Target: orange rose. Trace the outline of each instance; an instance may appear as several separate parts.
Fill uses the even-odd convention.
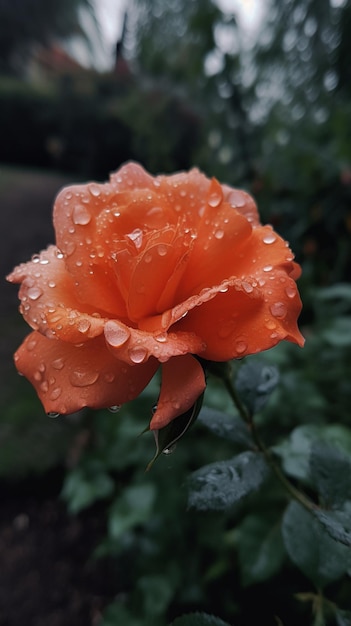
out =
[[[19,284],[20,310],[33,331],[24,341],[15,356],[16,367],[32,382],[47,412],[70,413],[87,406],[97,408],[119,405],[135,398],[145,387],[161,364],[162,382],[157,409],[151,420],[150,429],[161,428],[190,408],[206,387],[203,369],[195,355],[207,360],[224,361],[264,350],[285,339],[303,346],[303,339],[296,325],[301,305],[295,282],[301,272],[286,242],[274,232],[271,226],[261,226],[254,201],[248,194],[208,179],[196,169],[170,176],[152,177],[136,164],[130,162],[112,175],[109,183],[74,186],[62,190],[56,200],[54,210],[55,244],[15,269],[7,280]]]

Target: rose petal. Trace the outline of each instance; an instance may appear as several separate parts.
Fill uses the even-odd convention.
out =
[[[301,302],[294,281],[289,277],[284,269],[275,268],[265,273],[260,286],[259,281],[254,277],[248,277],[240,282],[233,282],[226,293],[218,292],[216,297],[189,311],[188,315],[179,321],[175,326],[176,330],[186,331],[192,328],[197,328],[197,334],[205,341],[207,347],[202,355],[206,360],[223,361],[244,356],[262,351],[272,347],[282,340],[288,340],[303,346],[304,340],[297,326],[297,318],[301,310]],[[212,320],[216,320],[215,326]]]
[[[119,320],[109,320],[105,325],[104,331],[108,349],[118,359],[132,365],[146,362],[152,356],[156,357],[158,361],[162,363],[168,360],[172,357],[189,353],[202,353],[205,348],[204,342],[193,332],[178,333],[172,333],[160,332],[153,334],[140,330],[128,327]]]
[[[48,339],[37,332],[32,332],[22,343],[15,356],[16,367],[33,384],[46,411],[66,414],[74,412],[84,407],[101,408],[122,404],[137,397],[149,382],[157,369],[159,363],[154,359],[149,359],[147,363],[140,365],[136,368],[116,360],[107,349],[103,337],[98,337],[77,347],[72,344]]]
[[[198,361],[190,355],[173,358],[162,366],[162,379],[160,396],[157,404],[157,408],[152,418],[150,425],[150,430],[156,430],[164,427],[174,419],[190,409],[198,398],[203,392],[206,386],[205,375],[202,367]]]
[[[35,256],[32,261],[22,264],[16,268],[8,278],[9,282],[22,283],[18,294],[21,301],[21,311],[26,321],[34,330],[38,330],[49,337],[54,337],[75,343],[83,342],[103,333],[104,322],[98,309],[86,305],[83,313],[80,309],[81,305],[76,297],[75,286],[72,278],[66,269],[64,257],[55,246],[50,246],[48,249]]]

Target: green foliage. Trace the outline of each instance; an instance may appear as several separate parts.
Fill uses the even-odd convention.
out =
[[[189,479],[189,506],[197,509],[201,511],[211,510],[220,511],[226,510],[235,504],[260,486],[266,476],[267,468],[263,458],[257,453],[246,451],[227,461],[223,461],[210,464],[203,467],[192,474]]]

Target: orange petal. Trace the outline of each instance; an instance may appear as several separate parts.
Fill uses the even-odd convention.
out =
[[[202,367],[198,361],[190,355],[186,355],[173,358],[162,366],[162,379],[160,396],[157,405],[156,411],[152,418],[150,425],[150,430],[156,430],[164,427],[170,422],[190,409],[198,398],[203,392],[206,386],[205,375]]]
[[[218,292],[217,296],[199,307],[193,308],[186,317],[178,322],[174,328],[184,331],[194,328],[207,345],[206,349],[201,356],[209,360],[222,361],[241,357],[268,349],[285,339],[301,345],[305,342],[297,326],[297,319],[301,309],[301,302],[295,283],[287,274],[286,269],[276,268],[262,273],[266,276],[261,279],[261,286],[256,278],[248,277],[241,281],[237,279],[233,281],[226,293]]]
[[[115,359],[107,349],[103,338],[99,337],[78,346],[48,339],[37,332],[32,332],[24,341],[15,355],[16,368],[33,384],[46,411],[64,414],[72,413],[84,407],[101,408],[122,404],[137,397],[148,383],[156,371],[159,363],[153,358],[146,363],[137,367],[132,367]]]
[[[206,348],[203,342],[193,331],[182,333],[171,333],[161,332],[152,334],[144,331],[128,327],[119,320],[109,320],[105,325],[104,331],[108,349],[118,359],[132,365],[146,362],[152,356],[156,357],[158,361],[162,363],[168,360],[172,357],[189,353],[201,353]]]
[[[33,257],[32,261],[20,265],[9,275],[8,280],[15,283],[22,283],[18,294],[21,301],[20,309],[27,323],[34,329],[49,337],[54,337],[75,343],[79,343],[95,337],[103,332],[104,322],[100,312],[93,307],[87,306],[81,311],[81,305],[76,297],[74,282],[71,275],[67,272],[64,257],[55,246],[50,246],[48,249]]]

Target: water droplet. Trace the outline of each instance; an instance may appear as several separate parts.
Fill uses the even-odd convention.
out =
[[[51,411],[47,413],[47,416],[50,418],[54,419],[60,417],[60,413],[52,411]]]
[[[99,377],[99,373],[95,371],[89,371],[81,369],[76,369],[70,374],[69,379],[72,385],[76,387],[84,387],[89,386],[93,384],[97,381]]]
[[[169,447],[170,448],[165,448],[162,453],[165,455],[169,455],[173,453],[175,450],[177,445],[175,442],[174,444]]]
[[[113,347],[119,347],[125,344],[129,338],[131,333],[129,329],[125,326],[114,320],[109,320],[105,325],[105,329],[104,329],[106,341]]]
[[[266,272],[270,272],[273,268],[273,266],[271,265],[267,265],[263,267],[263,271]]]
[[[296,292],[295,288],[291,286],[292,287],[286,287],[285,291],[288,297],[292,299],[293,298],[295,297],[296,293]]]
[[[72,217],[74,224],[79,225],[87,225],[91,220],[91,215],[87,208],[81,205],[76,205],[73,210]]]
[[[134,348],[129,351],[129,356],[131,360],[134,364],[139,364],[145,361],[146,357],[147,357],[148,353],[146,349],[142,347],[138,347],[140,348]]]
[[[40,390],[44,393],[46,393],[48,391],[49,387],[49,385],[47,381],[43,381],[40,385]]]
[[[74,253],[76,246],[74,242],[73,241],[69,241],[67,242],[66,243],[65,250],[67,255],[69,256]]]
[[[101,192],[100,186],[94,183],[90,183],[92,184],[88,185],[88,189],[92,196],[96,197],[100,196]]]
[[[265,326],[266,324],[267,329],[272,330],[276,328],[276,324],[273,320],[269,320],[269,319],[267,320]]]
[[[42,380],[42,374],[38,369],[34,374],[33,376],[35,381],[36,380],[38,382]]]
[[[244,193],[239,190],[235,190],[230,193],[230,194],[227,199],[227,201],[233,208],[237,207],[241,207],[245,205],[245,202],[246,204]]]
[[[38,254],[34,254],[31,259],[33,263],[39,263],[40,259],[40,256]]]
[[[84,333],[88,332],[91,326],[91,322],[87,319],[83,318],[79,320],[78,321],[76,325],[76,326],[79,332]]]
[[[48,285],[50,288],[54,288],[56,287],[56,283],[52,280],[51,279],[48,283]]]
[[[207,201],[210,206],[214,208],[218,206],[221,203],[222,199],[221,195],[218,193],[215,192],[210,194]]]
[[[285,317],[287,313],[287,309],[286,305],[282,302],[277,302],[270,306],[270,310],[273,316],[277,318],[283,318]]]
[[[249,294],[250,293],[252,293],[254,288],[253,287],[250,283],[243,281],[242,284],[242,286],[245,292]]]
[[[121,407],[120,405],[113,405],[109,407],[108,406],[108,410],[112,413],[118,413]]]
[[[51,400],[56,400],[62,393],[62,389],[60,387],[56,387],[51,391],[50,396],[49,396]]]
[[[237,353],[240,354],[244,353],[247,349],[247,342],[244,340],[239,339],[239,340],[236,341],[235,346]]]
[[[158,254],[162,257],[166,255],[167,253],[167,247],[163,244],[159,244],[157,248],[157,250]]]
[[[28,341],[26,345],[28,351],[33,351],[35,348],[37,344],[37,340],[36,339],[32,339]]]
[[[140,228],[136,228],[135,230],[130,233],[126,235],[134,244],[137,249],[138,249],[142,246],[143,238],[143,232]]]
[[[161,333],[155,337],[156,341],[163,343],[167,341],[167,334],[165,333]]]
[[[215,238],[219,240],[223,238],[224,236],[224,231],[222,230],[217,230],[214,234]]]
[[[52,362],[51,364],[54,369],[59,370],[63,369],[64,365],[64,359],[62,358],[58,358],[53,361]]]
[[[32,300],[37,300],[43,293],[43,292],[39,287],[33,286],[35,287],[30,287],[27,291],[27,293],[28,297]]]
[[[265,234],[263,238],[263,242],[266,244],[271,244],[275,242],[276,241],[276,237],[274,233],[272,232]]]
[[[58,259],[63,259],[64,257],[64,255],[61,250],[57,249],[56,251],[55,249],[55,254]]]
[[[43,259],[40,259],[40,264],[43,265],[49,264],[49,260],[45,258],[41,258]]]

